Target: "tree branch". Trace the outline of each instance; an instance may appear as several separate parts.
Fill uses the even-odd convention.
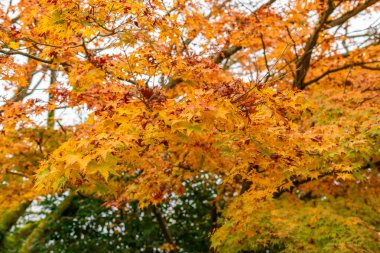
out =
[[[50,64],[54,61],[52,60],[46,60],[30,54],[19,51],[10,50],[8,51],[0,49],[0,53],[7,55],[21,55],[29,58],[32,59],[48,64]]]
[[[56,221],[61,218],[62,214],[71,206],[73,200],[76,195],[75,193],[71,192],[57,207],[57,208],[50,213],[44,220],[40,221],[38,225],[33,231],[26,239],[21,247],[19,252],[22,253],[32,253],[37,251],[33,247],[36,242],[42,238],[45,232],[46,227],[50,224]]]
[[[363,68],[377,70],[379,70],[379,68],[376,68],[365,66],[365,64],[369,64],[373,63],[380,62],[380,61],[375,61],[373,62],[365,62],[353,63],[346,65],[340,67],[335,69],[331,69],[325,72],[321,75],[305,83],[304,84],[304,88],[305,88],[313,83],[317,82],[326,76],[332,73],[338,72],[352,67],[359,66]]]
[[[380,70],[380,67],[374,67],[366,66],[362,65],[364,66],[360,66],[361,68],[371,70],[376,70],[374,71]]]
[[[172,245],[175,246],[175,244],[172,236],[167,226],[165,219],[163,218],[161,213],[158,207],[152,205],[152,210],[157,220],[167,242]]]
[[[294,54],[295,52],[296,60],[300,59],[299,58],[299,57],[297,52],[296,43],[292,35],[291,34],[291,33],[288,26],[286,26],[286,28],[288,35],[290,38],[293,44]]]
[[[231,57],[234,54],[242,49],[242,46],[233,46],[224,50],[214,57],[214,59],[215,63],[219,64],[220,63],[225,59],[227,59]]]
[[[293,83],[293,87],[296,87],[300,89],[305,89],[304,81],[307,73],[310,67],[311,58],[312,56],[313,50],[317,43],[319,35],[326,23],[329,17],[335,9],[335,5],[334,5],[332,0],[329,0],[327,9],[323,13],[318,22],[318,23],[310,37],[306,43],[303,54],[296,62],[296,77]]]
[[[336,19],[329,21],[326,23],[329,27],[330,28],[341,25],[351,18],[355,16],[359,13],[378,2],[378,0],[367,0],[362,4],[357,6],[357,7],[350,11],[344,14],[340,17]]]
[[[260,39],[262,44],[263,52],[265,63],[266,68],[268,73],[267,77],[266,77],[264,82],[266,82],[271,75],[271,73],[269,72],[271,72],[269,67],[268,62],[266,51],[266,46],[263,38],[263,34],[261,32],[260,34]]]
[[[28,201],[23,203],[22,203],[16,207],[7,210],[3,213],[1,214],[0,225],[0,252],[2,248],[3,247],[4,239],[9,230],[15,225],[18,220],[24,213],[27,208],[30,204],[32,202]]]
[[[333,175],[337,173],[336,171],[330,171],[332,172],[327,172],[320,175],[316,179],[310,178],[308,178],[300,180],[295,180],[291,182],[293,182],[293,186],[288,189],[282,189],[282,187],[285,183],[278,187],[277,186],[278,191],[273,194],[273,198],[279,198],[282,194],[286,192],[291,191],[298,186],[309,182],[318,180],[327,176]],[[373,167],[379,167],[380,165],[380,161],[373,163]],[[367,165],[362,167],[358,170],[362,170],[368,168],[369,165]]]

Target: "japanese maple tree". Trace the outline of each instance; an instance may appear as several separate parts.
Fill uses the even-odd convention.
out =
[[[125,250],[144,252],[262,252],[266,250],[290,252],[362,251],[375,252],[379,249],[379,205],[375,200],[379,192],[377,168],[380,160],[380,36],[379,3],[375,0],[246,1],[232,0],[148,0],[144,1],[128,0],[11,0],[0,5],[0,59],[2,87],[0,149],[0,247],[6,248],[6,240],[33,200],[61,194],[64,198],[55,208],[25,233],[17,252],[43,252],[48,246],[42,239],[53,225],[65,216],[82,217],[78,210],[87,210],[88,217],[103,208],[113,210],[110,220],[117,224],[125,222],[141,242],[135,244],[125,237]],[[84,116],[84,107],[90,112],[84,122],[65,124],[58,114],[70,109]],[[127,236],[129,228],[113,233],[112,238]],[[147,233],[140,233],[140,225],[156,228]],[[360,212],[360,205],[369,209]]]

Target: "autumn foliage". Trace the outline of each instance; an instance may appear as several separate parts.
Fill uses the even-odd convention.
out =
[[[13,252],[267,252],[379,252],[380,206],[377,197],[379,193],[380,137],[380,6],[377,0],[244,1],[232,0],[109,0],[19,0],[0,3],[0,64],[1,68],[0,143],[0,251]],[[28,220],[28,213],[37,205],[48,206],[49,212],[40,212],[37,220]],[[88,223],[80,223],[81,219],[99,223],[103,229],[91,235]],[[87,239],[75,243],[66,226]],[[103,238],[103,245],[95,244]]]

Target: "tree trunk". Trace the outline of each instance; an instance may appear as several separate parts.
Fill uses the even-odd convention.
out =
[[[15,225],[18,220],[24,213],[27,208],[30,204],[32,202],[28,201],[12,209],[5,211],[5,213],[1,215],[0,224],[0,250],[3,246],[4,239],[11,228]]]
[[[36,249],[34,249],[34,245],[40,241],[43,237],[47,226],[60,219],[63,213],[71,206],[73,198],[75,197],[75,193],[71,193],[57,206],[58,207],[49,214],[47,216],[44,220],[40,221],[38,225],[24,242],[19,252],[22,253],[31,253],[36,252]]]
[[[317,25],[314,30],[307,42],[305,46],[304,51],[302,55],[296,62],[296,71],[295,78],[293,83],[293,87],[296,87],[302,90],[305,88],[305,79],[310,67],[310,64],[314,48],[316,46],[320,33],[323,29],[330,15],[334,11],[335,7],[332,1],[328,1],[328,6],[326,10],[322,14],[319,20]]]

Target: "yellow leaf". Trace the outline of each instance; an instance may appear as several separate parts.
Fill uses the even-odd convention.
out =
[[[12,41],[12,42],[9,43],[8,46],[10,49],[16,50],[20,48],[20,44],[17,42]]]

